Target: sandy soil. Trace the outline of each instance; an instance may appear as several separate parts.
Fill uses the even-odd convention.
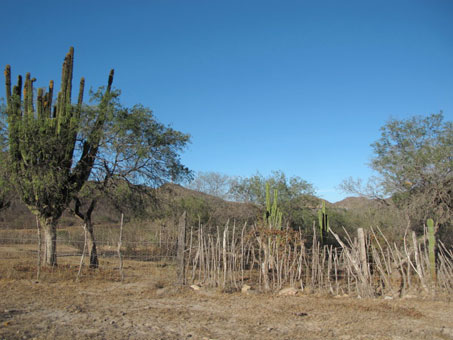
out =
[[[28,279],[16,280],[0,279],[0,339],[345,339],[453,339],[453,304],[448,301],[415,298],[390,300],[378,299],[372,300],[309,295],[283,296],[264,294],[222,293],[215,289],[203,289],[196,291],[189,288],[177,288],[171,285],[163,285],[151,279],[125,283],[87,278],[78,283],[68,280],[40,282]]]
[[[95,271],[84,268],[80,282],[75,282],[79,261],[78,257],[62,256],[56,269],[42,269],[39,282],[36,278],[36,256],[32,246],[2,245],[0,249],[0,339],[109,339],[203,339],[355,339],[453,339],[453,304],[450,297],[393,299],[361,299],[345,297],[318,296],[301,292],[294,296],[282,296],[262,293],[246,294],[240,292],[226,293],[214,288],[203,288],[197,291],[187,287],[180,288],[172,284],[175,280],[175,269],[171,263],[160,263],[125,261],[125,281],[120,283],[117,259],[101,259],[101,268]],[[75,250],[67,249],[69,254]]]

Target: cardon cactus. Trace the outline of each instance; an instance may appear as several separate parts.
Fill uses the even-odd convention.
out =
[[[329,219],[327,214],[326,209],[325,201],[322,201],[322,206],[320,210],[318,210],[318,220],[320,231],[320,235],[321,243],[324,243],[327,238],[327,235],[329,231]]]
[[[270,229],[276,229],[280,230],[282,227],[282,213],[278,207],[278,192],[275,188],[274,193],[273,202],[271,203],[270,191],[270,187],[269,183],[266,183],[266,210],[265,214],[264,219],[267,223]]]
[[[50,265],[56,265],[56,225],[57,221],[70,202],[74,194],[79,191],[90,175],[99,146],[110,100],[113,77],[113,69],[110,73],[106,90],[99,106],[97,114],[80,146],[79,159],[74,165],[75,149],[82,126],[81,117],[83,95],[85,80],[81,79],[77,104],[72,105],[71,101],[74,53],[72,46],[64,59],[62,71],[61,88],[53,105],[54,82],[50,81],[48,92],[38,88],[36,102],[33,97],[33,84],[36,79],[26,74],[24,83],[20,75],[16,84],[11,90],[11,68],[8,64],[5,69],[5,81],[9,137],[8,137],[11,166],[12,179],[22,200],[39,219],[45,231],[47,255],[46,262]]]

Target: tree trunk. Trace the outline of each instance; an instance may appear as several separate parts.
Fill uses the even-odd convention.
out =
[[[39,217],[40,221],[42,227],[44,231],[45,249],[45,264],[48,266],[57,266],[56,240],[57,235],[56,230],[56,221],[50,218]]]
[[[97,199],[92,199],[90,204],[85,214],[80,211],[81,203],[79,198],[75,198],[75,209],[74,211],[76,215],[84,221],[85,226],[88,233],[87,243],[89,251],[90,263],[89,268],[98,268],[99,264],[95,239],[94,234],[92,219],[91,217],[97,202]]]
[[[89,252],[90,262],[89,267],[92,268],[97,268],[99,267],[99,263],[97,254],[96,241],[95,243],[94,232],[93,227],[91,219],[91,215],[90,218],[86,219],[86,226],[88,233],[87,243]]]

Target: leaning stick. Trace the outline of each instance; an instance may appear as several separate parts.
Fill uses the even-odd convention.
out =
[[[87,229],[86,224],[83,225],[84,233],[84,244],[80,261],[79,268],[76,279],[77,283],[79,281],[82,268],[85,255],[87,243]]]
[[[118,251],[119,263],[119,267],[121,278],[121,282],[125,281],[124,280],[123,265],[123,261],[121,251],[122,242],[123,226],[123,219],[124,215],[122,213],[121,215],[120,232],[118,246],[117,253]]]

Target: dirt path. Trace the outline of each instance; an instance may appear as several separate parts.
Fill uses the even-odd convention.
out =
[[[72,282],[38,283],[28,280],[0,280],[0,339],[243,339],[399,339],[453,339],[453,304],[449,302],[415,299],[391,300],[373,300],[326,297],[316,297],[312,295],[288,296],[230,294],[219,293],[215,290],[193,291],[189,288],[179,290],[170,286],[158,288],[151,282],[120,283],[116,282]]]

